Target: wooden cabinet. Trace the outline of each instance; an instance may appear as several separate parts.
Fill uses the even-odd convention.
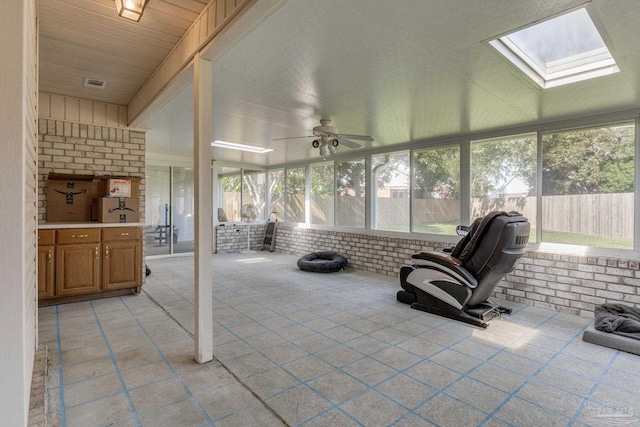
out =
[[[142,285],[142,233],[140,227],[94,227],[92,228],[72,228],[39,230],[38,242],[38,292],[40,305],[47,305],[98,298],[108,296],[121,295],[133,292],[139,293]]]
[[[103,229],[103,287],[107,290],[113,290],[117,289],[139,287],[141,283],[142,263],[142,258],[141,253],[142,249],[141,240],[141,234],[139,229],[123,228],[114,228],[110,229]]]
[[[99,243],[64,245],[57,246],[56,251],[56,296],[64,296],[75,295],[100,291],[100,279],[101,249]]]
[[[55,282],[56,296],[65,296],[96,292],[100,291],[100,268],[101,262],[100,229],[77,229],[58,229],[56,235],[56,269]]]
[[[55,278],[54,274],[55,270],[55,230],[40,230],[38,234],[38,292],[38,299],[46,299],[54,296]]]

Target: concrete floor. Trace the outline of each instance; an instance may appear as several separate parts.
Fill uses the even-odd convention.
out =
[[[142,294],[41,308],[39,314],[40,341],[49,347],[49,371],[47,381],[49,397],[48,425],[61,426],[213,426],[269,426],[292,425],[317,426],[541,426],[639,424],[640,402],[640,357],[582,342],[581,333],[591,320],[527,306],[515,305],[513,315],[494,320],[486,330],[415,310],[396,302],[397,279],[348,269],[341,273],[321,274],[302,272],[296,268],[297,257],[274,253],[213,255],[214,361],[199,366],[193,359],[193,257],[149,260],[151,271]]]

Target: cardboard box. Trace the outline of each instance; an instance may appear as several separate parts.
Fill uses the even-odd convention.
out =
[[[97,185],[94,175],[74,175],[49,173],[46,189],[46,222],[82,222],[91,221],[91,204],[97,190]]]
[[[140,178],[123,176],[96,176],[97,182],[97,190],[96,197],[110,196],[117,197],[126,197],[124,196],[116,196],[110,193],[110,186],[109,182],[112,180],[128,180],[130,183],[130,194],[128,197],[134,198],[135,197],[139,197],[139,188]]]
[[[107,187],[108,195],[114,197],[124,197],[126,198],[131,197],[131,179],[113,178],[107,180]]]
[[[138,197],[122,198],[101,197],[97,199],[97,205],[98,221],[105,223],[132,223],[140,221],[140,201]]]

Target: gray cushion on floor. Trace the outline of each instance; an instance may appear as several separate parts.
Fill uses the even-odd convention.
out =
[[[615,349],[635,354],[640,355],[640,340],[635,339],[596,330],[592,323],[583,333],[583,341],[606,347]]]

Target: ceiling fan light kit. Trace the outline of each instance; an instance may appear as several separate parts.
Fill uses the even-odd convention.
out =
[[[312,129],[313,135],[296,137],[280,138],[273,140],[282,140],[306,138],[317,138],[312,141],[311,146],[318,149],[320,156],[325,156],[327,149],[331,155],[335,154],[339,145],[343,145],[349,148],[354,149],[360,148],[361,145],[351,140],[357,140],[371,142],[373,141],[373,137],[366,135],[340,134],[338,128],[333,126],[330,126],[331,120],[321,119],[320,122],[321,126],[317,126]]]

